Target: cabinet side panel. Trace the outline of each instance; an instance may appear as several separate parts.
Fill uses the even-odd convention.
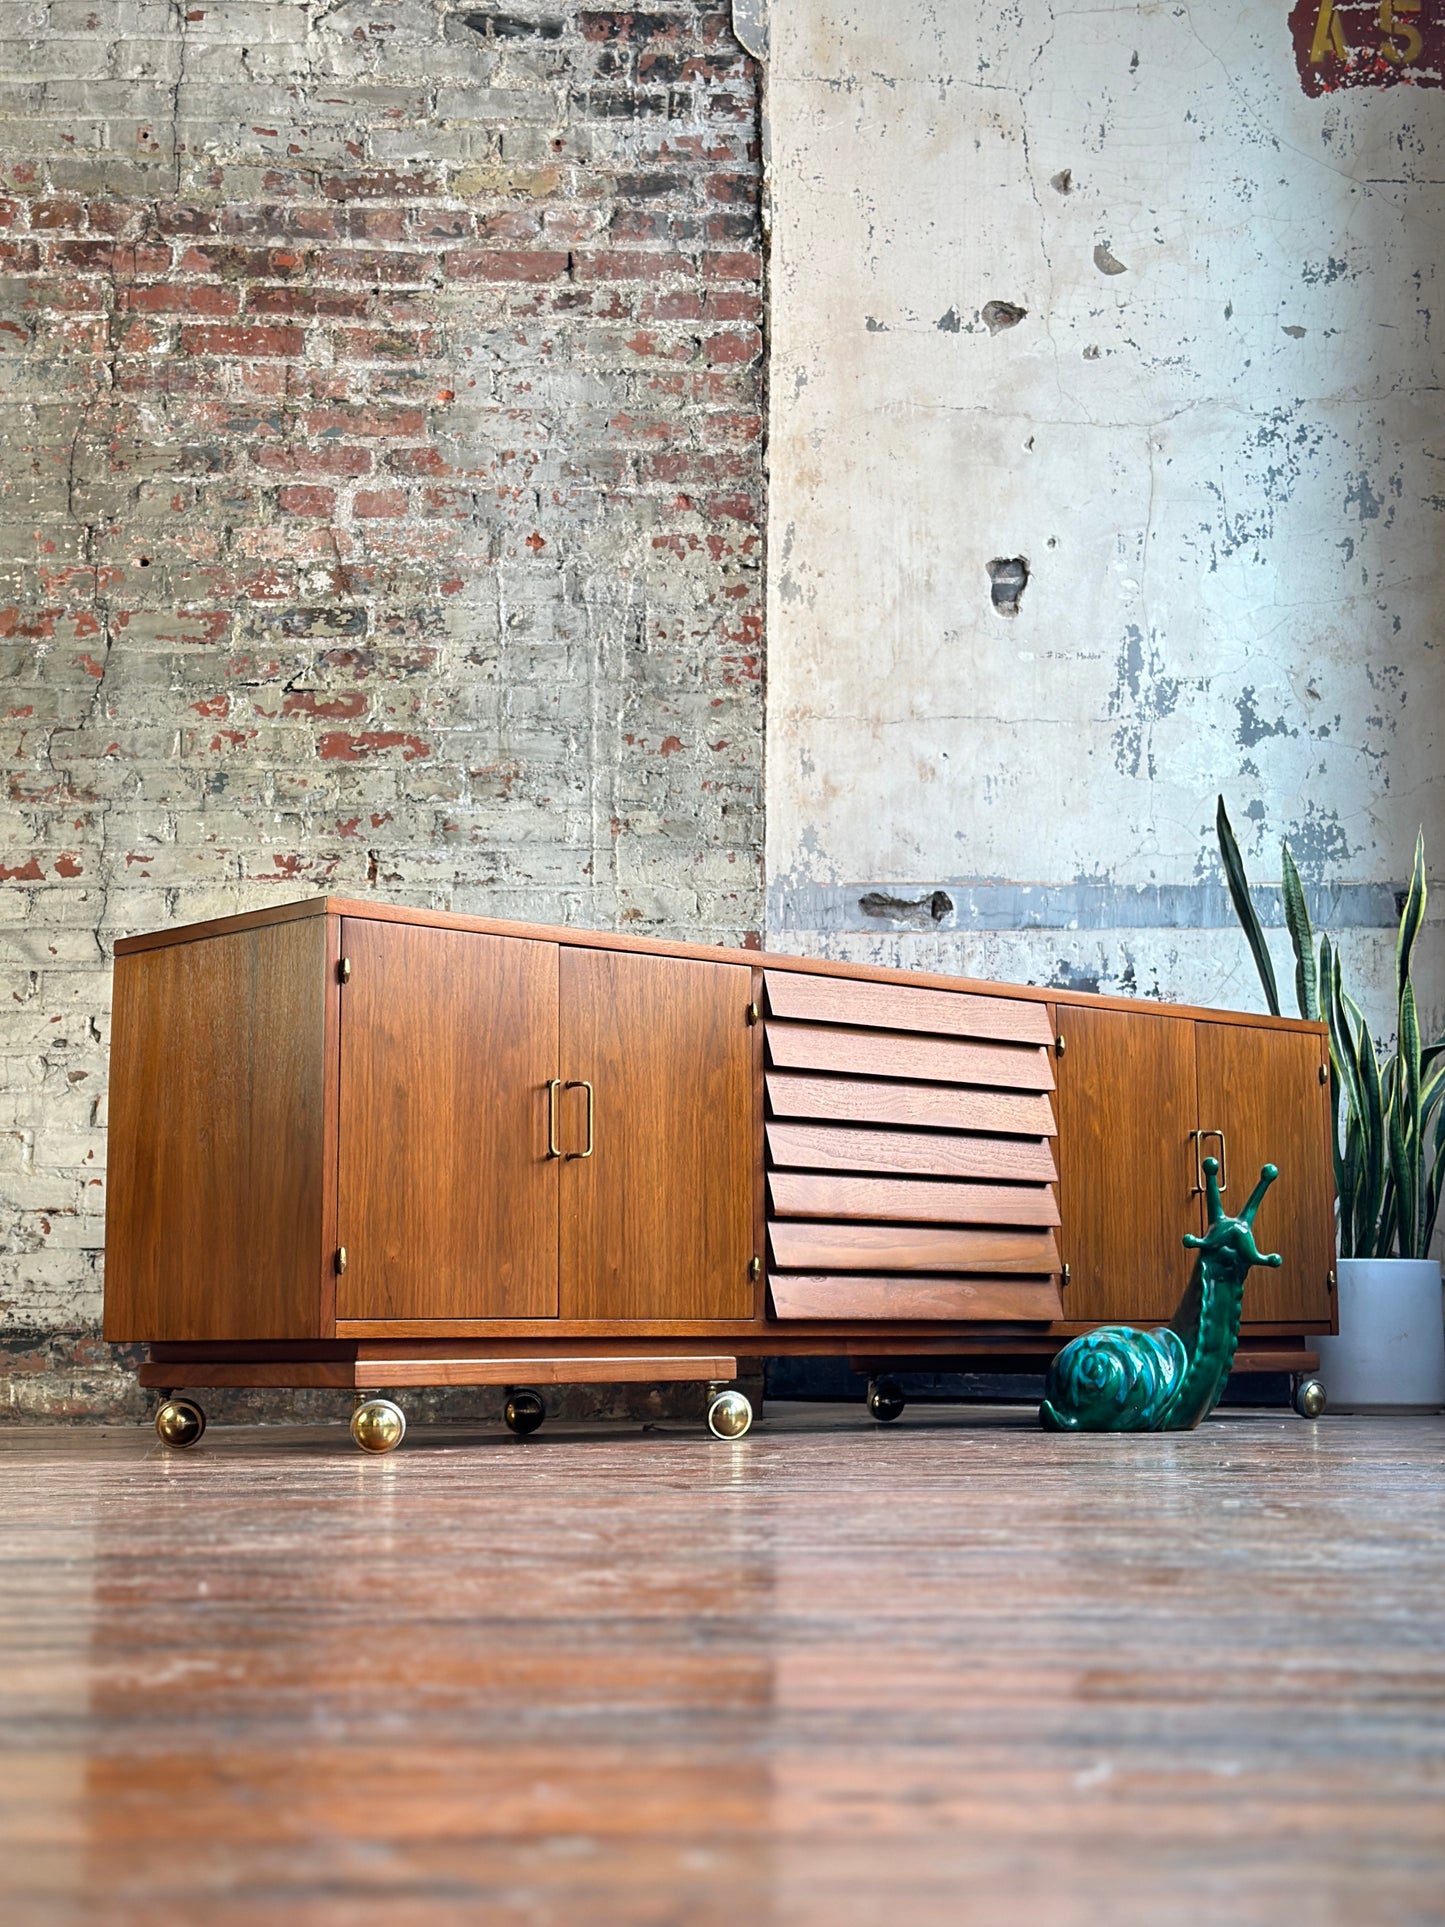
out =
[[[327,920],[317,917],[126,955],[116,960],[108,1160],[105,1335],[111,1340],[229,1340],[321,1337]]]

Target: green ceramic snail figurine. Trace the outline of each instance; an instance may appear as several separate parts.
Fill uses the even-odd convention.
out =
[[[1237,1343],[1245,1278],[1253,1266],[1280,1267],[1282,1256],[1260,1254],[1253,1236],[1253,1221],[1262,1199],[1279,1172],[1269,1163],[1238,1219],[1225,1215],[1218,1181],[1219,1161],[1208,1157],[1203,1162],[1209,1223],[1203,1239],[1187,1234],[1182,1243],[1200,1252],[1190,1282],[1170,1325],[1152,1331],[1123,1326],[1102,1327],[1069,1342],[1051,1363],[1039,1420],[1047,1430],[1149,1431],[1193,1429],[1214,1408],[1227,1380]]]

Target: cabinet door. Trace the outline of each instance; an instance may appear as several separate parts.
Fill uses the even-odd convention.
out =
[[[1186,1019],[1059,1005],[1056,1024],[1066,1047],[1058,1068],[1058,1156],[1060,1172],[1061,1253],[1071,1272],[1063,1297],[1065,1319],[1144,1322],[1171,1317],[1188,1281],[1193,1256],[1181,1245],[1184,1233],[1200,1230],[1200,1204],[1195,1194],[1192,1131],[1196,1122],[1195,1025]]]
[[[750,1277],[754,1167],[751,1082],[750,967],[579,948],[563,950],[561,962],[562,1092],[562,1312],[568,1319],[738,1319],[752,1316],[754,1292]],[[588,1094],[590,1084],[592,1118],[589,1157]]]
[[[338,1280],[337,1314],[340,1319],[539,1317],[557,1315],[557,1162],[547,1154],[547,1093],[557,1054],[558,958],[556,945],[394,923],[345,919],[342,945],[352,970],[342,996],[338,1236],[348,1253],[347,1269]]]
[[[1279,1251],[1285,1261],[1279,1270],[1254,1269],[1246,1282],[1243,1319],[1256,1323],[1329,1322],[1331,1315],[1330,1279],[1335,1260],[1333,1178],[1329,1144],[1330,1115],[1328,1085],[1320,1080],[1328,1054],[1323,1034],[1223,1023],[1199,1023],[1196,1042],[1200,1126],[1225,1133],[1226,1209],[1239,1210],[1247,1200],[1265,1162],[1275,1163],[1281,1174],[1260,1208],[1255,1234],[1261,1251]],[[1203,1147],[1218,1156],[1217,1139]]]

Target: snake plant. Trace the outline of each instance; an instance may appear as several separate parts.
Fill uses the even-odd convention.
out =
[[[1381,1049],[1357,1003],[1344,988],[1339,948],[1322,934],[1316,947],[1302,884],[1287,843],[1282,843],[1282,904],[1295,958],[1296,1000],[1301,1017],[1328,1023],[1330,1042],[1333,1146],[1342,1257],[1423,1257],[1428,1253],[1440,1205],[1445,1166],[1445,1039],[1423,1046],[1410,967],[1427,900],[1423,837],[1420,833],[1396,944],[1397,1039],[1394,1052]],[[1254,958],[1270,1011],[1280,1015],[1279,988],[1222,795],[1218,802],[1216,830],[1230,896]]]

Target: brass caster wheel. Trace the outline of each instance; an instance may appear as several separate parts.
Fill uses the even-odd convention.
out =
[[[382,1398],[373,1398],[358,1404],[353,1413],[350,1424],[351,1435],[357,1446],[367,1453],[384,1454],[395,1450],[405,1436],[406,1422],[404,1412],[395,1402]]]
[[[1323,1415],[1327,1406],[1326,1388],[1321,1380],[1312,1376],[1305,1376],[1296,1381],[1293,1388],[1292,1401],[1295,1411],[1305,1419],[1316,1420]]]
[[[178,1448],[186,1448],[198,1442],[206,1429],[206,1419],[202,1408],[191,1399],[166,1396],[155,1414],[155,1429],[160,1440],[167,1445]]]
[[[749,1399],[742,1393],[733,1389],[725,1389],[715,1393],[710,1399],[707,1412],[707,1424],[713,1435],[721,1439],[733,1440],[743,1437],[750,1429],[753,1419],[753,1411]]]
[[[902,1390],[895,1379],[887,1376],[869,1380],[866,1403],[868,1409],[873,1418],[882,1424],[896,1420],[904,1410],[905,1402]]]
[[[509,1431],[518,1436],[526,1436],[537,1430],[542,1424],[546,1415],[545,1403],[536,1392],[528,1390],[515,1390],[508,1395],[504,1408],[504,1419]]]

